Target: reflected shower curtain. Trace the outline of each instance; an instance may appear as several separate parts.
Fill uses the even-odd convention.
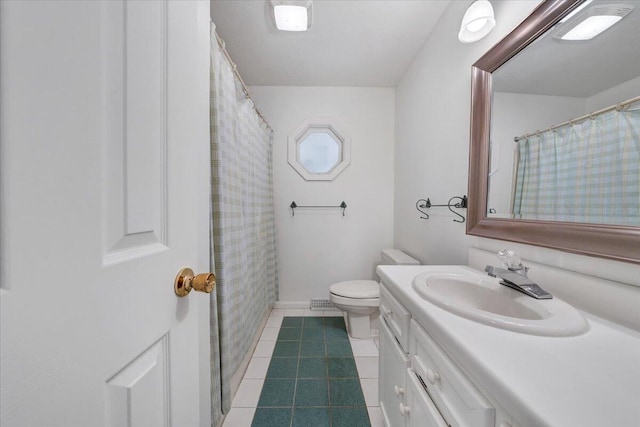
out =
[[[618,111],[614,110],[598,115],[579,123],[531,136],[519,142],[519,161],[517,169],[513,211],[515,218],[602,224],[631,225],[640,225],[640,108]]]
[[[219,426],[223,413],[227,413],[231,405],[231,379],[247,354],[256,335],[261,321],[273,304],[277,296],[277,281],[275,247],[275,224],[273,201],[272,162],[272,131],[256,112],[251,100],[246,97],[228,61],[219,48],[212,23],[211,34],[211,71],[210,102],[212,197],[212,251],[217,279],[216,291],[211,297],[212,412],[214,426]]]

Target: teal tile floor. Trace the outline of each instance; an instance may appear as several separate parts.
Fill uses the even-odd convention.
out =
[[[250,427],[371,427],[368,413],[354,357],[343,319],[339,317],[284,317],[278,333],[252,422]]]

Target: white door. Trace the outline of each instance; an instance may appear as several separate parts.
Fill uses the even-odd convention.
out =
[[[0,89],[1,373],[0,425],[4,427],[75,426],[195,426],[199,424],[198,335],[197,309],[204,294],[175,297],[173,280],[180,267],[205,268],[199,248],[206,239],[206,195],[202,192],[208,142],[208,1],[0,1]]]

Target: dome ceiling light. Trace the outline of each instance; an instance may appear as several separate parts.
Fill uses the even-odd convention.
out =
[[[471,43],[479,40],[485,37],[492,31],[496,23],[493,8],[491,4],[488,0],[477,0],[471,4],[465,13],[463,18],[458,36],[460,42],[465,43]]]

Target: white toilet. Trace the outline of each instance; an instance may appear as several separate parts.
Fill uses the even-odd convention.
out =
[[[371,329],[370,318],[378,311],[379,303],[379,283],[373,280],[354,280],[341,282],[331,285],[330,290],[330,300],[334,306],[347,313],[347,325],[349,335],[354,338],[371,338]],[[399,250],[393,249],[386,249],[381,252],[381,261],[380,265],[420,265],[419,261]]]

